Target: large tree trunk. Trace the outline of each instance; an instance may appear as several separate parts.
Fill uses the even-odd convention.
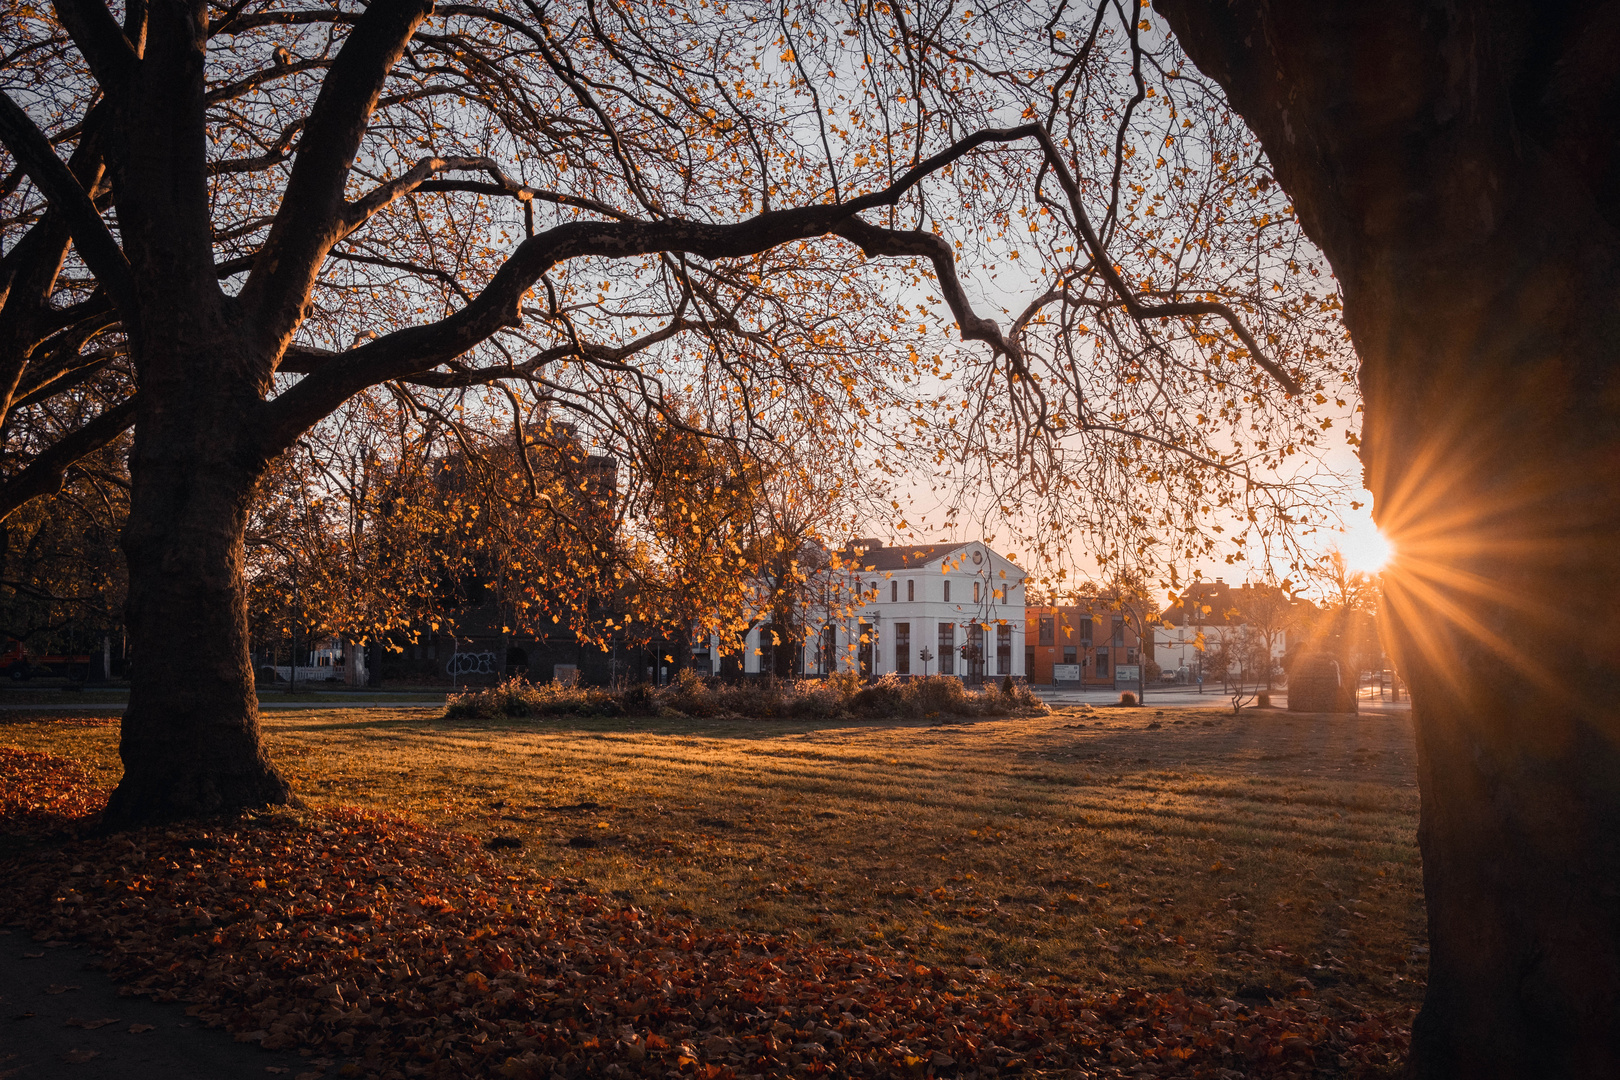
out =
[[[130,515],[123,539],[129,569],[128,626],[134,648],[129,706],[124,717],[120,750],[125,773],[108,806],[109,821],[121,824],[212,814],[288,800],[288,786],[270,765],[262,749],[246,618],[243,573],[243,534],[260,462],[231,450],[240,440],[238,434],[218,429],[233,412],[199,400],[212,394],[150,394],[157,404],[141,414],[131,464],[133,484]]]
[[[114,825],[220,813],[289,799],[288,785],[269,764],[261,746],[245,611],[243,543],[248,508],[268,457],[259,429],[276,346],[256,320],[221,290],[212,250],[203,77],[206,12],[197,0],[151,6],[145,57],[108,101],[114,110],[111,162],[122,244],[129,261],[131,299],[123,316],[139,381],[137,423],[130,463],[132,490],[123,544],[129,568],[127,624],[133,647],[130,700],[122,725],[123,776],[109,803],[107,821]]]
[[[1249,0],[1162,0],[1157,4],[1196,63],[1219,82],[1266,147],[1280,180],[1343,283],[1346,317],[1361,360],[1366,415],[1363,456],[1379,522],[1398,548],[1385,603],[1414,702],[1422,802],[1420,833],[1431,949],[1429,988],[1414,1032],[1413,1069],[1424,1077],[1620,1076],[1620,706],[1611,689],[1620,678],[1620,572],[1612,550],[1620,528],[1620,191],[1616,181],[1620,16],[1616,3],[1566,6],[1358,0],[1288,4]]]

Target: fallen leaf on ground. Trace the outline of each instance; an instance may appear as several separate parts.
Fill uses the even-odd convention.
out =
[[[863,1078],[940,1073],[1087,1075],[1097,1080],[1141,1075],[1370,1078],[1386,1076],[1405,1057],[1411,1011],[1372,1013],[1309,999],[1310,991],[1273,1003],[1024,981],[995,973],[921,966],[897,951],[819,945],[799,938],[712,928],[591,893],[577,880],[540,881],[515,876],[483,852],[481,841],[390,816],[345,810],[304,809],[82,837],[67,820],[58,842],[0,862],[0,904],[35,934],[93,945],[117,982],[160,1001],[185,1001],[198,1020],[274,1049],[304,1050],[318,1068],[341,1057],[345,1074],[441,1077],[666,1076],[673,1071],[713,1079],[806,1072]],[[85,785],[64,762],[0,750],[0,774],[38,792],[56,782]],[[97,810],[94,792],[60,791],[55,805]],[[0,810],[0,833],[19,827]]]

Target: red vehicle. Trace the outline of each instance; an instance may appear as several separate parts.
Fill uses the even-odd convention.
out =
[[[64,676],[73,680],[82,680],[87,677],[91,657],[87,654],[33,654],[27,651],[22,643],[14,640],[0,656],[0,669],[14,681],[25,681],[36,675],[45,676]]]

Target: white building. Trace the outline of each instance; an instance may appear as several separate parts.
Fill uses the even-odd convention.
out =
[[[1219,578],[1213,582],[1190,585],[1181,601],[1164,609],[1153,628],[1153,655],[1166,679],[1196,680],[1201,671],[1209,679],[1220,679],[1220,672],[1207,670],[1206,655],[1245,647],[1258,648],[1268,644],[1273,663],[1279,667],[1288,650],[1291,634],[1298,634],[1300,614],[1310,608],[1308,601],[1297,600],[1275,586],[1245,584],[1234,589]]]
[[[966,678],[1024,677],[1024,570],[980,542],[889,546],[864,538],[833,554],[824,597],[804,613],[803,673],[810,675],[852,670],[866,676],[948,674]],[[769,671],[773,628],[764,624],[748,631],[744,651],[744,672]]]

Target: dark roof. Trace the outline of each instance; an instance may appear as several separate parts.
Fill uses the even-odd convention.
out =
[[[967,546],[967,542],[947,544],[871,547],[864,555],[854,556],[854,562],[859,569],[869,571],[891,571],[919,567],[952,552]],[[854,554],[847,553],[846,558]]]

